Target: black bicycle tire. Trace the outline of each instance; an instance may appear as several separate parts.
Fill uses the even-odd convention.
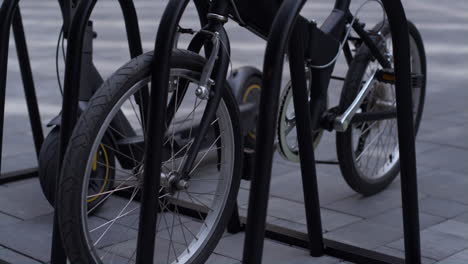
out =
[[[352,139],[352,133],[350,128],[346,132],[336,132],[336,149],[342,175],[349,186],[355,191],[365,196],[369,196],[378,193],[388,187],[398,175],[399,171],[399,161],[382,177],[377,180],[372,182],[367,180],[360,176],[355,165],[353,154]],[[364,74],[368,64],[372,58],[370,50],[363,44],[357,51],[348,71],[346,77],[341,94],[339,104],[342,111],[348,107],[354,99],[361,84],[362,77]],[[424,46],[420,33],[412,22],[408,22],[409,34],[414,40],[420,56],[421,62],[421,71],[426,78],[427,73],[426,58]],[[424,80],[421,88],[419,104],[415,121],[415,134],[418,131],[422,117],[424,106],[426,87],[425,88],[426,81]],[[383,35],[390,34],[389,24],[385,24],[381,31]],[[380,23],[373,28],[377,29],[381,27]]]
[[[81,191],[82,177],[79,172],[84,165],[80,156],[87,151],[76,152],[71,150],[86,147],[88,140],[93,140],[92,134],[96,132],[97,128],[91,129],[83,129],[86,127],[91,128],[93,122],[99,122],[99,115],[106,113],[119,98],[135,83],[150,75],[153,56],[151,51],[135,58],[112,75],[95,94],[90,101],[87,111],[82,114],[71,137],[64,159],[64,163],[58,196],[59,216],[59,222],[62,234],[62,240],[68,257],[72,263],[96,263],[87,245],[84,232],[81,228],[81,213],[76,199]],[[230,115],[234,138],[234,162],[232,182],[229,192],[225,209],[220,217],[219,223],[203,250],[192,263],[203,263],[211,254],[222,235],[232,214],[240,184],[242,163],[242,143],[241,128],[238,117],[239,113],[238,107],[234,97],[226,84],[223,95],[223,99]],[[186,68],[201,71],[205,62],[204,58],[194,53],[184,50],[173,50],[171,63],[173,67]]]

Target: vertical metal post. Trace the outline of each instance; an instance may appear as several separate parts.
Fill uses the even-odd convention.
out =
[[[309,102],[308,97],[309,99],[304,61],[305,59],[305,43],[309,42],[304,37],[304,32],[307,32],[307,28],[301,27],[305,25],[297,23],[292,34],[289,43],[289,59],[294,104],[299,147],[302,182],[304,197],[304,201],[306,212],[306,217],[310,254],[317,257],[324,255],[324,245],[323,241],[321,217],[315,160],[313,138],[313,126],[309,109],[309,105],[314,103],[313,101]],[[311,89],[320,89],[321,87],[312,86]]]
[[[97,0],[82,0],[75,9],[74,17],[72,19],[68,9],[62,10],[64,17],[65,23],[70,22],[70,28],[65,29],[69,32],[68,36],[67,59],[66,63],[63,100],[59,158],[59,164],[62,163],[65,150],[77,119],[78,109],[78,97],[80,88],[83,42],[89,18]],[[126,27],[130,53],[132,58],[142,54],[142,49],[141,40],[135,8],[132,1],[119,0],[120,5],[123,13]],[[61,243],[60,232],[58,225],[57,213],[55,213],[54,222],[51,263],[56,264],[66,263],[66,257]],[[61,5],[66,9],[68,5]],[[58,1],[63,4],[63,1]]]
[[[133,1],[125,0],[119,0],[119,2],[124,19],[126,30],[127,37],[129,48],[131,58],[134,58],[143,53],[143,50],[141,41],[141,37],[138,23],[138,19],[135,7]],[[146,86],[141,88],[137,95],[135,95],[135,100],[138,104],[143,125],[143,129],[145,129],[149,107],[149,90],[148,86]]]
[[[232,234],[234,234],[238,233],[243,230],[242,224],[240,221],[239,211],[237,201],[234,206],[233,212],[228,222],[227,229],[228,232]]]
[[[58,164],[59,163],[57,175],[61,175],[61,169],[64,155],[70,138],[77,119],[78,109],[78,99],[81,77],[81,67],[83,42],[88,21],[92,10],[97,0],[81,0],[77,7],[69,29],[64,84],[64,90],[62,106],[61,132],[60,137]],[[55,205],[53,236],[52,241],[51,264],[66,264],[66,257],[61,240],[60,231],[58,224],[58,209]],[[60,177],[57,177],[57,190],[59,187]]]
[[[284,0],[273,22],[268,41],[264,60],[263,81],[259,110],[259,120],[257,126],[257,134],[256,159],[249,199],[248,215],[246,227],[246,235],[244,244],[243,263],[250,264],[257,264],[261,263],[263,251],[263,243],[270,185],[272,164],[274,149],[274,141],[280,89],[284,58],[290,33],[291,33],[294,23],[305,1]]]
[[[153,263],[156,232],[156,226],[159,203],[158,190],[159,191],[162,156],[161,150],[166,127],[166,108],[168,96],[168,88],[170,64],[171,55],[175,40],[178,24],[184,9],[188,3],[188,0],[179,1],[174,0],[169,2],[162,17],[158,31],[155,44],[152,74],[152,87],[158,87],[152,90],[150,100],[150,108],[145,139],[146,143],[144,162],[144,176],[142,189],[141,206],[138,237],[137,241],[136,264]]]
[[[10,32],[10,28],[13,18],[15,9],[16,9],[19,0],[4,0],[0,8],[0,171],[1,169],[2,156],[3,142],[3,136],[4,114],[5,106],[6,84],[7,75],[8,57],[9,46]]]
[[[124,19],[126,30],[127,37],[129,48],[131,58],[134,58],[143,53],[142,43],[141,42],[141,38],[136,10],[133,1],[123,0],[119,0],[120,5]]]
[[[30,122],[37,157],[38,157],[42,143],[44,139],[40,115],[31,68],[27,47],[22,19],[19,6],[16,10],[13,20],[13,30],[17,53],[23,84]]]
[[[415,137],[413,115],[412,93],[410,77],[411,68],[410,63],[410,51],[407,21],[404,9],[400,0],[382,0],[390,23],[392,38],[394,49],[394,62],[396,78],[396,90],[397,112],[398,133],[400,160],[402,201],[405,248],[405,257],[406,263],[421,264],[420,242],[419,215],[417,179],[415,144]]]

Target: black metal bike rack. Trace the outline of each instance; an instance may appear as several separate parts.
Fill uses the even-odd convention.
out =
[[[256,154],[257,158],[254,162],[254,175],[250,194],[248,218],[239,217],[235,211],[227,229],[236,232],[241,231],[246,222],[246,237],[244,247],[243,263],[254,264],[261,263],[264,236],[270,238],[309,249],[312,256],[328,255],[359,263],[420,263],[419,220],[416,175],[414,137],[411,91],[405,88],[410,86],[409,41],[405,14],[400,1],[384,0],[384,5],[389,18],[395,49],[395,68],[397,96],[398,124],[401,163],[402,191],[406,258],[403,259],[335,241],[323,239],[317,181],[311,131],[311,124],[306,93],[304,66],[304,47],[299,45],[301,36],[293,33],[295,21],[305,1],[284,0],[270,32],[264,63],[263,90],[261,98],[260,119],[257,128],[257,143]],[[270,185],[276,115],[271,113],[277,113],[284,55],[289,43],[289,48],[293,87],[296,116],[298,120],[298,134],[302,159],[301,165],[304,188],[308,233],[306,234],[266,223],[266,214]],[[165,14],[161,20],[155,47],[152,81],[153,85],[165,88],[168,80],[170,54],[175,41],[176,28],[168,25],[176,25],[189,1],[169,1],[166,10],[172,10],[171,15]],[[151,98],[148,131],[152,136],[147,139],[145,162],[145,175],[159,175],[159,165],[162,160],[160,153],[154,150],[161,148],[163,135],[164,115],[167,96],[165,89],[157,89]],[[154,242],[157,200],[150,196],[151,190],[157,189],[158,180],[153,177],[145,177],[140,216],[140,230],[146,230],[138,236],[137,263],[152,263]],[[197,52],[202,44],[195,38],[189,47]],[[187,204],[183,209],[189,212],[192,208]],[[204,10],[198,10],[200,15]]]
[[[401,1],[389,0],[382,0],[390,23],[393,40],[395,65],[398,134],[401,164],[401,187],[403,214],[405,249],[405,259],[402,259],[323,238],[320,211],[314,154],[312,142],[310,113],[307,106],[304,67],[304,49],[301,45],[300,35],[294,32],[296,21],[300,11],[306,1],[284,0],[271,29],[265,55],[264,65],[263,88],[261,98],[259,120],[257,128],[257,141],[256,154],[258,158],[255,164],[253,181],[251,186],[244,248],[243,263],[250,264],[261,263],[263,251],[263,241],[265,236],[291,244],[309,248],[311,256],[328,255],[358,263],[406,263],[421,264],[417,183],[415,155],[415,141],[412,110],[412,96],[410,86],[409,40],[405,14]],[[277,113],[284,56],[288,47],[293,88],[293,93],[298,130],[298,136],[301,161],[301,167],[307,222],[307,234],[294,231],[276,226],[266,224],[267,209],[271,176],[274,136],[276,124],[275,113]]]
[[[78,97],[82,79],[81,78],[82,53],[88,22],[97,0],[82,0],[77,3],[73,0],[59,0],[62,8],[62,12],[65,23],[64,31],[68,40],[66,56],[64,86],[64,90],[62,106],[61,127],[59,150],[59,170],[60,170],[66,148],[76,122],[78,114]],[[142,48],[141,39],[136,11],[133,1],[123,0],[119,0],[124,19],[131,58],[135,57],[142,54]],[[57,218],[57,208],[54,214],[54,223],[52,241],[51,264],[65,264],[67,259],[62,244]],[[57,187],[59,180],[57,179]]]
[[[4,0],[0,8],[0,169],[1,167],[1,155],[3,132],[6,84],[7,68],[9,45],[10,29],[12,25],[18,57],[33,136],[36,152],[38,156],[44,138],[29,58],[22,20],[19,5],[19,0]],[[77,4],[75,0],[58,0],[60,5],[65,26],[64,31],[68,39],[68,43],[62,112],[60,154],[59,160],[61,163],[69,137],[72,132],[77,116],[78,93],[80,86],[80,75],[83,45],[90,15],[96,2],[83,0]],[[124,17],[131,58],[136,57],[142,53],[141,39],[135,7],[132,1],[118,0]],[[51,263],[66,263],[66,257],[61,243],[60,234],[55,215],[51,257]],[[37,168],[32,168],[10,173],[0,176],[0,183],[37,176]]]
[[[292,44],[294,39],[301,39],[294,31],[295,21],[305,1],[284,0],[271,29],[265,57],[264,67],[263,86],[257,135],[258,140],[256,155],[262,157],[254,162],[254,174],[249,202],[248,218],[239,218],[236,213],[230,223],[230,230],[238,231],[241,224],[246,223],[246,239],[244,247],[243,263],[261,264],[264,236],[294,245],[309,248],[311,255],[316,256],[328,255],[359,263],[420,263],[419,224],[415,156],[411,93],[409,88],[410,82],[409,47],[405,13],[400,1],[390,0],[382,0],[390,22],[395,50],[395,65],[398,119],[398,129],[401,163],[401,178],[406,259],[405,260],[323,238],[322,232],[314,156],[310,134],[310,114],[306,105],[303,68],[303,47]],[[296,109],[302,162],[301,167],[303,178],[308,234],[302,233],[266,223],[266,214],[269,193],[276,115],[271,114],[277,112],[284,55],[288,44]],[[74,17],[68,17],[70,25],[67,29],[68,42],[61,124],[60,155],[59,161],[62,162],[64,153],[78,115],[78,92],[80,88],[81,67],[83,43],[87,24],[92,11],[97,0],[81,0],[74,8]],[[0,10],[1,27],[0,60],[0,96],[5,97],[6,68],[8,49],[9,26],[12,22],[17,44],[22,75],[26,93],[37,151],[42,141],[42,130],[36,134],[37,122],[39,114],[36,100],[18,5],[19,0],[5,0]],[[141,40],[135,8],[132,1],[119,0],[124,16],[131,58],[142,53]],[[155,47],[157,53],[152,80],[165,86],[170,55],[174,40]],[[60,232],[55,213],[51,260],[52,264],[66,264],[66,258],[60,239]],[[147,232],[156,218],[154,202],[146,199],[143,191],[141,219],[146,219],[139,225]],[[145,236],[151,239],[152,232],[138,235],[138,242],[146,244],[146,247],[139,247],[137,254],[137,263],[152,262],[151,254],[152,250],[151,243],[145,243]],[[156,109],[151,109],[150,118],[154,131],[158,132],[158,124],[163,124],[165,116],[157,115]],[[164,89],[158,89],[151,99],[153,105],[164,105]],[[184,10],[189,0],[168,2],[173,9]],[[174,36],[176,28],[159,28],[161,36]],[[158,172],[158,162],[146,162],[146,171]],[[0,121],[3,126],[4,100],[0,100]],[[204,45],[193,40],[190,49],[199,50]],[[195,1],[200,15],[206,11],[200,1]],[[144,160],[162,161],[156,152],[156,156],[147,156]],[[161,137],[156,136],[146,145],[157,146],[161,143],[153,140]],[[181,17],[162,17],[161,22],[177,19]],[[154,181],[144,186],[150,187],[158,183]],[[205,16],[201,15],[202,24]]]
[[[32,73],[30,63],[26,40],[19,5],[18,7],[19,0],[4,0],[0,8],[0,168],[1,170],[3,141],[4,119],[5,101],[8,61],[9,44],[10,36],[10,29],[12,26],[16,47],[18,60],[22,78],[29,118],[32,131],[36,154],[38,157],[42,143],[44,139],[40,116]],[[3,183],[20,179],[37,176],[37,168],[28,168],[0,175],[0,183]]]

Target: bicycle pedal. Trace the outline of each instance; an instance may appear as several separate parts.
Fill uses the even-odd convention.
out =
[[[384,70],[379,70],[376,74],[376,79],[380,82],[390,84],[395,84],[396,78],[395,74],[393,69],[388,69]],[[423,74],[419,74],[413,73],[411,75],[411,86],[414,87],[422,87],[425,83],[425,79]]]
[[[375,76],[376,76],[376,80],[380,82],[390,84],[394,84],[396,79],[395,73],[394,73],[393,69],[387,69],[383,70],[378,70]]]

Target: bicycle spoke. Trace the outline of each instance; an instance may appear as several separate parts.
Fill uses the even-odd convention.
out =
[[[108,231],[113,225],[118,218],[122,213],[130,204],[133,200],[133,199],[136,195],[137,191],[137,188],[136,188],[133,193],[132,196],[125,206],[120,212],[116,219],[115,218],[112,222],[106,229],[99,238],[95,241],[94,246],[96,246]]]
[[[220,134],[212,144],[207,151],[205,151],[201,159],[200,160],[189,173],[189,175],[192,174],[195,169],[197,169],[197,168],[206,156],[211,150],[213,150],[214,145],[216,144],[221,137],[223,133],[223,131],[221,131]]]
[[[144,161],[141,160],[141,161],[136,160],[134,157],[131,157],[124,153],[108,145],[103,143],[102,145],[103,145],[107,148],[120,155],[126,158],[131,159],[131,160],[140,164]]]
[[[87,197],[88,199],[91,198],[103,195],[109,194],[109,193],[111,194],[115,192],[124,190],[137,187],[139,185],[134,185],[130,186],[126,186],[121,188],[116,189],[118,188],[109,191],[98,193],[99,194],[89,195]]]
[[[121,215],[117,217],[116,218],[104,223],[97,227],[89,231],[91,233],[107,225],[115,220],[117,220],[125,217],[136,210],[140,208],[141,207],[137,207],[133,209],[132,209],[124,214]]]
[[[113,191],[112,193],[108,193],[106,196],[106,197],[103,198],[95,205],[89,210],[88,209],[87,214],[89,214],[97,208],[112,195]],[[124,185],[125,181],[123,182],[116,187],[116,189],[119,188]],[[127,180],[131,178],[132,177],[134,177],[132,176],[128,178],[127,179]],[[88,196],[87,199],[89,199]]]

